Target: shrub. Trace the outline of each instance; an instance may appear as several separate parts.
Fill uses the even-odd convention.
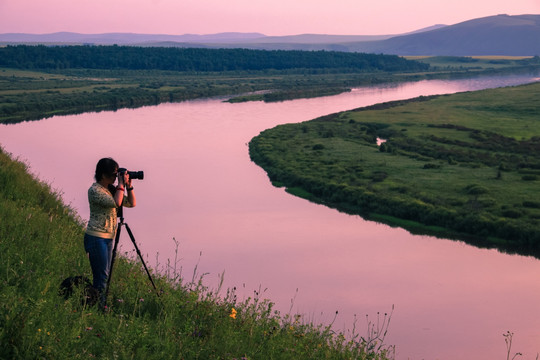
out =
[[[540,202],[532,201],[523,201],[522,205],[525,207],[532,208],[540,208]]]
[[[423,169],[439,169],[441,166],[440,165],[431,163],[426,163],[428,164],[424,164]]]
[[[465,192],[471,195],[479,195],[487,193],[488,191],[486,188],[480,185],[476,184],[472,184],[467,186],[466,185]]]
[[[375,182],[381,182],[385,180],[388,176],[388,175],[386,172],[382,171],[376,171],[372,173],[371,179]]]
[[[522,214],[520,211],[512,209],[507,209],[502,212],[503,216],[510,218],[519,218],[523,215]]]

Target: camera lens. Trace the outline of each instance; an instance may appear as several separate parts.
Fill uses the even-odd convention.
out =
[[[144,172],[142,171],[128,171],[127,174],[129,175],[130,179],[138,179],[143,180],[144,176]],[[118,175],[122,174],[127,170],[124,168],[119,168],[118,171]]]
[[[138,179],[143,180],[144,178],[144,172],[142,171],[132,171],[128,172],[130,179]]]

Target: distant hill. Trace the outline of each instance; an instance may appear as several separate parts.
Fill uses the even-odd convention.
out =
[[[337,41],[327,41],[332,38],[319,38],[320,42],[310,41],[297,37],[298,42],[285,41],[276,37],[272,43],[267,39],[263,42],[260,38],[242,42],[242,46],[259,49],[280,49],[325,50],[376,53],[400,55],[436,55],[459,56],[487,55],[530,56],[540,55],[540,15],[519,15],[515,16],[503,15],[497,15],[467,21],[450,26],[438,25],[408,34],[393,36],[383,39],[363,39],[359,41],[349,41],[345,38],[341,38]]]
[[[405,55],[439,55],[462,56],[485,55],[531,56],[540,55],[540,15],[520,15],[516,16],[502,15],[496,15],[467,21],[435,30],[414,34],[399,36],[384,40],[369,43],[363,42],[347,44],[349,51],[355,51]]]
[[[10,33],[0,34],[0,43],[5,44],[68,44],[79,45],[84,44],[107,45],[132,45],[149,44],[161,42],[182,43],[198,43],[233,42],[257,39],[266,36],[260,33],[241,33],[231,32],[203,35],[191,34],[177,35],[155,34],[115,33],[93,34],[84,34],[69,32],[58,32],[49,34],[36,34]]]
[[[268,50],[303,50],[310,51],[319,50],[374,53],[400,55],[436,55],[459,56],[489,55],[528,56],[540,55],[540,15],[497,15],[467,21],[453,25],[436,25],[405,34],[395,35],[341,35],[307,34],[284,36],[268,36],[258,33],[223,33],[204,35],[189,34],[181,35],[162,35],[119,33],[93,34],[81,34],[64,32],[51,34],[0,34],[0,44],[71,44],[120,45],[176,47],[223,48],[238,48]]]
[[[69,32],[59,32],[48,34],[5,33],[0,35],[0,45],[12,45],[25,44],[30,45],[39,44],[52,45],[56,44],[71,45],[81,45],[85,44],[100,45],[115,45],[182,47],[238,48],[263,49],[304,50],[334,50],[349,51],[348,47],[340,44],[384,40],[397,36],[396,34],[386,35],[344,35],[306,34],[282,36],[269,36],[259,33],[245,33],[229,32],[203,35],[193,34],[176,35],[154,34],[118,33],[84,34]],[[416,30],[412,34],[446,26],[444,25],[435,25],[428,28]]]

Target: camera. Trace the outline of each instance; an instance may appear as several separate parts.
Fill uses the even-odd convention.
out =
[[[138,179],[143,180],[144,176],[144,172],[142,171],[128,171],[124,168],[119,168],[118,171],[119,175],[123,175],[123,173],[127,171],[128,174],[131,180],[132,179]]]

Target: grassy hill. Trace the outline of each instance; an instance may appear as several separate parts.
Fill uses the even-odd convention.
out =
[[[77,217],[46,184],[40,183],[29,175],[24,164],[14,160],[0,148],[0,359],[145,359],[387,359],[387,347],[381,344],[379,336],[352,334],[347,339],[326,326],[315,326],[292,314],[280,314],[272,309],[272,303],[255,292],[253,297],[243,301],[237,300],[233,289],[219,291],[206,289],[199,279],[186,280],[178,277],[174,267],[167,274],[154,274],[154,280],[160,292],[159,298],[151,286],[140,262],[122,258],[116,263],[110,292],[108,312],[104,313],[96,307],[85,306],[80,289],[76,289],[75,294],[66,299],[59,294],[59,284],[68,276],[83,275],[91,278],[89,263],[83,249],[83,224]]]

